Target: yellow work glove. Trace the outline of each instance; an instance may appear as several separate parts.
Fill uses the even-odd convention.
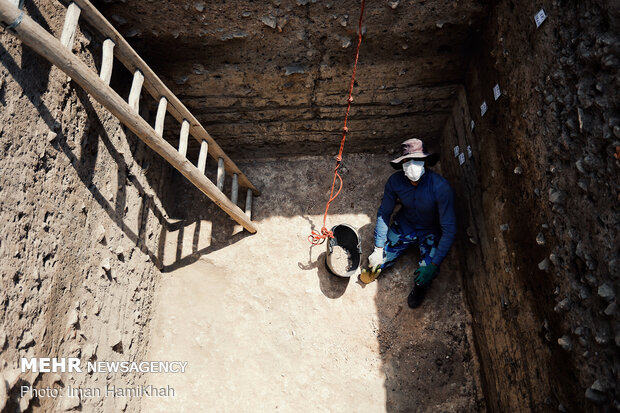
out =
[[[383,248],[375,247],[374,251],[369,257],[369,269],[363,269],[360,275],[360,280],[365,284],[369,284],[377,278],[381,272],[381,265],[383,265],[385,260],[383,253]]]

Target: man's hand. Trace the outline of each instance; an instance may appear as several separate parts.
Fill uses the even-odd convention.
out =
[[[375,270],[384,263],[384,252],[383,248],[375,247],[373,253],[368,257],[369,263],[369,267],[371,270]]]
[[[365,284],[369,284],[377,278],[381,272],[381,266],[385,261],[383,253],[383,248],[375,247],[374,251],[371,254],[368,259],[369,261],[369,269],[362,269],[360,276],[360,280]]]
[[[431,263],[431,264],[424,266],[419,267],[413,274],[416,276],[415,281],[416,285],[424,286],[430,283],[435,277],[437,275],[438,269],[437,265]]]

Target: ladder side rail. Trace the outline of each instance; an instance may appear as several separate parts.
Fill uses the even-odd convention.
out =
[[[256,227],[242,210],[234,204],[204,175],[188,160],[179,154],[167,141],[160,137],[149,123],[132,110],[131,106],[110,87],[101,80],[99,75],[64,46],[61,42],[28,16],[24,14],[20,25],[14,29],[14,33],[27,45],[71,77],[79,85],[150,147],[165,159],[180,172],[217,205],[247,230],[252,233],[256,232]],[[9,23],[16,20],[22,12],[8,0],[0,0],[0,20]]]
[[[164,96],[168,101],[167,111],[181,124],[186,119],[190,124],[190,133],[200,144],[204,139],[208,142],[210,154],[214,160],[224,159],[226,171],[230,174],[238,174],[240,185],[252,189],[255,195],[261,194],[258,190],[227,155],[193,115],[178,98],[170,90],[143,60],[107,19],[87,0],[73,0],[81,9],[83,18],[104,37],[112,39],[115,44],[115,57],[132,73],[139,69],[144,75],[144,87],[153,97],[157,102]]]

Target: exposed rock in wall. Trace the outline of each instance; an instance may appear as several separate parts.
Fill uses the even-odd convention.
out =
[[[25,411],[29,406],[35,411],[55,411],[72,408],[106,411],[135,410],[136,400],[95,397],[33,398],[30,393],[20,398],[20,386],[26,385],[38,388],[96,387],[105,389],[105,384],[130,385],[141,383],[141,376],[122,374],[19,373],[19,357],[80,357],[83,364],[91,360],[130,360],[144,358],[153,287],[158,277],[159,246],[158,239],[166,216],[159,199],[167,169],[164,163],[134,136],[126,132],[120,124],[63,74],[7,32],[0,32],[0,171],[0,388],[9,390],[9,394],[0,394],[0,410],[7,405],[7,411]],[[64,8],[55,2],[26,2],[26,12],[57,36],[63,25]],[[92,55],[101,53],[87,32],[78,33],[74,51],[94,68]]]
[[[462,226],[460,246],[469,275],[465,280],[483,372],[488,407],[498,411],[594,411],[620,408],[618,341],[620,326],[615,297],[619,287],[618,258],[618,199],[620,176],[617,148],[620,143],[618,104],[618,32],[613,7],[598,7],[596,2],[542,3],[501,1],[491,13],[478,56],[474,57],[466,83],[467,99],[463,95],[445,129],[442,167],[458,185]],[[474,155],[461,166],[451,151],[458,144],[462,153],[470,144]],[[549,17],[537,30],[533,17],[542,5]],[[492,90],[498,83],[502,96],[495,102]],[[489,111],[481,118],[480,106],[485,100]],[[471,131],[470,116],[476,123]]]
[[[335,1],[307,1],[291,0],[254,2],[238,1],[215,2],[165,1],[151,2],[143,0],[131,2],[103,1],[96,3],[124,35],[134,34],[128,39],[194,113],[221,146],[236,159],[337,153],[355,51],[360,4],[357,0]],[[487,6],[478,1],[443,1],[424,4],[413,0],[366,2],[364,32],[349,128],[348,151],[378,151],[395,147],[406,137],[419,136],[436,143],[454,101],[457,84],[462,82],[468,59],[470,41],[486,14]],[[170,121],[166,137],[175,146],[178,141],[178,127]],[[189,153],[197,152],[197,146],[192,146]]]

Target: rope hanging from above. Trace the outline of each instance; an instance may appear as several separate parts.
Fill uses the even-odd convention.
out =
[[[326,226],[326,219],[330,205],[338,196],[342,189],[343,183],[342,178],[338,172],[342,162],[342,156],[345,142],[348,131],[347,122],[351,106],[353,99],[352,94],[355,81],[357,67],[359,56],[359,52],[362,40],[362,27],[365,4],[365,0],[361,0],[361,5],[360,16],[358,26],[358,39],[352,75],[349,90],[347,102],[347,107],[344,119],[344,123],[341,141],[339,151],[336,160],[336,165],[334,169],[334,175],[329,198],[327,202],[323,219],[323,226],[319,232],[313,230],[307,239],[314,245],[318,245],[323,243],[326,238],[334,238],[332,231],[329,231]],[[339,183],[338,189],[334,195],[337,179]]]

